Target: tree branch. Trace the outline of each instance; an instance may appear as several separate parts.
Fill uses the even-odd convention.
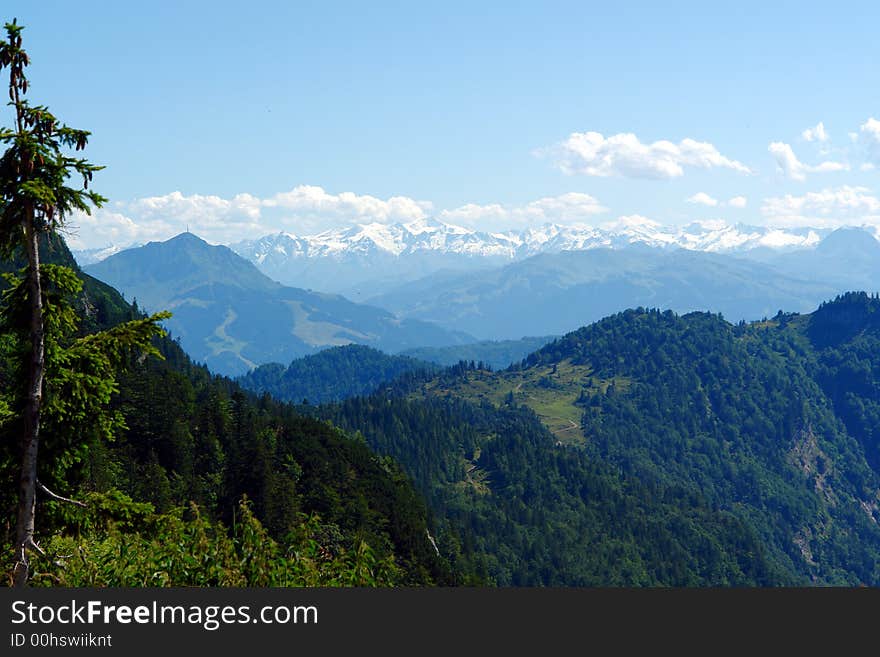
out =
[[[29,538],[26,547],[38,553],[42,557],[46,558],[47,556],[44,550],[31,538]]]
[[[83,508],[87,508],[86,504],[82,502],[68,498],[64,497],[53,492],[49,489],[37,479],[36,483],[39,488],[50,497],[56,500],[72,504]]]

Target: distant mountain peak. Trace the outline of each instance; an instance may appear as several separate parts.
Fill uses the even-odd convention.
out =
[[[239,374],[259,364],[275,360],[289,360],[324,347],[355,342],[391,351],[424,346],[443,346],[473,341],[471,336],[416,320],[400,319],[383,309],[352,302],[340,296],[284,286],[261,273],[254,264],[223,245],[212,245],[191,232],[185,232],[163,242],[152,242],[140,248],[123,251],[87,268],[87,272],[136,298],[140,306],[148,310],[171,309],[174,314],[167,324],[190,354],[216,371],[227,374]]]
[[[668,227],[648,218],[635,215],[622,217],[597,227],[584,224],[557,224],[549,222],[519,230],[497,231],[482,231],[449,224],[434,218],[423,218],[404,223],[388,224],[377,222],[356,224],[345,228],[327,230],[313,235],[297,237],[282,233],[232,244],[232,249],[259,264],[268,258],[356,258],[374,253],[397,257],[425,254],[479,257],[498,257],[513,261],[541,253],[598,248],[626,248],[632,245],[717,252],[737,252],[762,247],[778,250],[815,247],[829,230],[811,229],[781,229],[732,224],[717,220],[698,221],[681,227]],[[297,248],[289,248],[293,242]]]
[[[176,235],[164,241],[149,242],[152,244],[159,244],[163,243],[168,244],[172,244],[179,243],[184,244],[189,243],[210,246],[208,242],[197,235],[187,230]]]
[[[818,245],[816,249],[818,254],[829,256],[850,257],[856,254],[880,257],[880,242],[876,238],[873,232],[863,227],[843,227],[835,230],[828,235]]]
[[[281,286],[259,271],[253,263],[237,254],[226,246],[210,244],[194,233],[183,232],[165,241],[152,241],[141,247],[121,251],[100,262],[87,266],[87,272],[102,280],[108,280],[122,289],[131,288],[134,284],[133,278],[148,275],[152,286],[143,281],[139,299],[147,309],[157,310],[164,299],[163,288],[172,284],[180,292],[211,284],[222,284],[249,290],[270,290]]]
[[[729,224],[721,220],[699,220],[679,227],[664,226],[646,216],[630,215],[599,225],[546,223],[517,230],[483,231],[447,223],[435,217],[425,217],[402,223],[365,222],[305,235],[283,231],[231,244],[231,249],[258,265],[271,263],[279,268],[284,260],[330,258],[336,260],[360,259],[378,256],[395,258],[424,255],[498,259],[513,261],[541,253],[598,248],[627,248],[638,245],[660,248],[682,248],[690,250],[729,253],[747,252],[753,249],[785,250],[816,248],[831,229],[803,228],[782,229],[737,223]],[[109,245],[103,248],[73,251],[81,264],[91,264],[119,251],[122,247]],[[208,243],[192,232],[183,232],[170,240]],[[841,229],[860,235],[872,235],[861,228]]]

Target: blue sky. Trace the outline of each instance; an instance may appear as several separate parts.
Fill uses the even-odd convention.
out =
[[[876,28],[880,12],[875,3],[729,3],[725,9],[706,3],[466,2],[81,2],[6,0],[4,19],[19,18],[31,56],[31,99],[49,105],[65,122],[94,132],[87,156],[106,167],[93,186],[112,200],[94,219],[75,218],[74,247],[170,237],[187,223],[211,240],[226,242],[283,229],[304,234],[353,222],[409,220],[427,215],[483,229],[519,228],[548,221],[603,223],[634,214],[672,225],[707,219],[788,226],[880,223],[880,93]]]

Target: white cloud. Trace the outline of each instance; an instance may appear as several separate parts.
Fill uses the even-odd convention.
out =
[[[699,192],[686,199],[686,202],[694,204],[698,204],[713,207],[718,207],[719,201],[704,192]]]
[[[197,195],[185,196],[179,190],[163,196],[147,197],[127,202],[118,202],[102,209],[94,210],[91,216],[79,212],[72,216],[69,242],[72,248],[89,248],[117,244],[123,245],[154,240],[163,240],[188,229],[211,242],[224,242],[234,239],[238,236],[261,230],[261,200],[249,194],[240,194],[228,199],[212,195]]]
[[[212,195],[185,195],[178,191],[162,196],[149,197],[113,204],[108,208],[95,211],[91,217],[81,213],[72,216],[69,242],[73,248],[89,248],[167,239],[188,229],[210,242],[227,243],[282,230],[295,231],[311,231],[366,221],[403,222],[427,217],[432,207],[430,203],[399,196],[384,199],[346,192],[336,195],[328,193],[320,187],[303,185],[263,200],[250,194],[239,194],[229,199]]]
[[[238,221],[253,221],[259,219],[261,200],[249,194],[240,194],[228,199],[212,195],[198,195],[184,196],[179,190],[163,196],[149,197],[121,204],[123,208],[144,218],[162,218],[171,216],[183,221],[201,222],[220,219]]]
[[[397,196],[384,200],[368,195],[358,195],[351,192],[344,192],[334,196],[318,186],[300,185],[290,191],[277,194],[262,202],[265,207],[285,209],[287,216],[302,223],[317,219],[324,222],[328,217],[353,221],[369,220],[386,223],[426,218],[432,207],[431,202],[419,201],[407,197]]]
[[[865,146],[869,160],[876,164],[880,164],[880,120],[870,117],[865,123],[861,125],[857,140]]]
[[[764,199],[761,211],[770,225],[792,227],[797,226],[823,228],[859,224],[880,224],[880,201],[867,187],[843,186],[809,193],[799,196],[789,195]]]
[[[702,205],[709,207],[720,207],[727,206],[737,208],[744,208],[747,204],[747,198],[743,196],[736,196],[731,198],[726,202],[717,200],[705,192],[699,192],[684,200],[688,203]]]
[[[825,129],[823,122],[819,122],[816,126],[806,129],[802,132],[802,136],[806,141],[811,142],[815,141],[822,142],[828,141],[829,137]]]
[[[515,208],[513,213],[526,217],[533,217],[542,219],[575,221],[585,219],[593,215],[602,213],[608,210],[600,204],[597,199],[587,194],[571,192],[559,196],[542,198],[521,207]]]
[[[78,212],[72,214],[68,225],[64,231],[66,241],[72,249],[94,248],[115,244],[126,246],[130,244],[170,237],[179,232],[174,225],[158,220],[142,226],[124,214],[107,209],[92,210],[91,215]]]
[[[209,195],[185,195],[179,192],[118,203],[89,215],[77,214],[72,217],[68,240],[73,249],[98,248],[113,244],[122,245],[167,239],[187,229],[210,242],[226,244],[281,231],[311,234],[356,223],[404,223],[429,217],[433,208],[431,203],[400,196],[385,199],[348,192],[333,195],[320,187],[304,185],[264,199],[248,194],[239,194],[230,199]],[[608,210],[597,199],[585,193],[572,192],[557,196],[541,198],[522,205],[470,204],[436,213],[441,220],[482,229],[500,229],[544,223],[581,223]]]
[[[782,142],[774,142],[769,145],[768,150],[773,156],[780,171],[788,178],[798,181],[805,181],[807,173],[819,173],[849,170],[849,165],[844,163],[827,161],[814,166],[805,164],[796,157],[790,145]]]
[[[437,217],[444,222],[488,229],[502,229],[532,224],[549,222],[558,223],[579,223],[587,221],[595,215],[606,212],[607,208],[601,205],[597,199],[587,194],[572,192],[553,197],[545,197],[521,206],[509,206],[498,204],[479,205],[475,204],[468,204],[449,210],[442,210]]]
[[[482,205],[470,203],[451,210],[442,210],[438,216],[442,221],[455,224],[459,223],[470,226],[486,221],[496,221],[500,219],[506,219],[509,215],[508,209],[499,204],[492,204]]]
[[[676,144],[669,141],[658,141],[648,144],[642,143],[634,133],[623,133],[605,137],[597,132],[575,133],[554,147],[536,150],[535,155],[552,157],[557,167],[567,175],[577,174],[602,177],[619,176],[634,178],[667,179],[682,176],[686,167],[706,169],[720,167],[746,173],[752,173],[744,164],[721,155],[715,146],[710,143],[686,139]]]

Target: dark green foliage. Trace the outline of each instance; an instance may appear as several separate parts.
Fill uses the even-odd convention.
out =
[[[845,308],[846,299],[835,309],[825,306],[808,319],[780,314],[774,322],[733,327],[718,316],[706,314],[677,315],[644,310],[628,311],[566,336],[527,359],[527,363],[550,362],[565,358],[591,364],[599,377],[617,377],[627,385],[594,395],[584,414],[583,425],[590,455],[619,467],[625,475],[662,485],[683,486],[701,495],[712,505],[735,514],[755,529],[776,567],[806,581],[840,584],[879,583],[880,528],[869,510],[877,504],[878,478],[865,461],[870,455],[858,431],[849,430],[836,414],[834,400],[822,393],[834,382],[851,386],[856,377],[846,370],[855,359],[843,357],[823,375],[815,360],[828,361],[829,355],[815,353],[801,331],[827,339],[829,318],[833,315],[840,339],[858,333],[852,322],[871,323],[866,308]]]
[[[322,403],[341,400],[352,396],[369,394],[381,384],[391,381],[406,372],[421,370],[433,372],[439,369],[434,365],[403,356],[390,356],[369,347],[354,344],[326,349],[316,354],[292,361],[288,367],[275,363],[260,366],[236,380],[245,388],[257,393],[267,393],[276,399],[298,403],[307,400],[311,403]]]
[[[540,367],[551,372],[564,361],[581,366],[586,374],[577,403],[583,410],[584,448],[562,447],[510,393],[499,408],[435,396],[465,382],[475,366],[463,362],[434,378],[409,374],[367,399],[353,399],[317,411],[343,426],[362,431],[371,445],[401,461],[429,499],[435,516],[447,519],[451,538],[441,533],[441,542],[463,545],[474,557],[461,557],[464,567],[502,584],[775,585],[812,584],[880,584],[880,493],[878,429],[880,419],[880,299],[856,293],[836,299],[809,316],[779,313],[770,321],[733,326],[717,315],[696,312],[685,316],[645,309],[626,311],[562,337],[525,359],[514,370]],[[477,378],[481,386],[492,385],[490,373]],[[545,393],[553,395],[554,381],[546,376]]]
[[[427,511],[409,481],[392,462],[378,458],[363,444],[327,424],[304,417],[270,398],[249,396],[234,383],[192,363],[175,341],[163,337],[154,344],[165,360],[130,358],[114,386],[88,398],[93,414],[77,418],[60,411],[45,432],[45,482],[61,492],[93,499],[95,494],[113,495],[115,489],[160,513],[144,525],[134,522],[112,528],[82,527],[82,512],[44,499],[40,505],[46,523],[39,531],[47,546],[57,546],[60,554],[73,545],[85,557],[66,571],[47,571],[44,583],[53,581],[73,585],[124,585],[144,581],[152,585],[221,583],[257,585],[405,584],[450,583],[454,581],[446,562],[435,554],[427,536]],[[236,571],[229,546],[236,542],[237,508],[246,495],[256,523],[267,536],[267,559],[275,565],[261,578]],[[111,288],[87,276],[73,306],[97,329],[118,318],[146,321]],[[161,571],[156,565],[164,559],[196,559],[205,548],[224,565],[216,567],[231,579],[214,579],[206,572]],[[133,565],[131,569],[109,570],[121,550],[126,550]],[[114,441],[101,440],[102,416],[115,425]],[[179,511],[196,502],[203,524],[189,525],[192,517]],[[7,386],[18,379],[4,357],[1,375]],[[10,508],[15,490],[3,488],[2,507]],[[169,536],[180,534],[179,552],[172,554]],[[83,362],[69,362],[65,366],[86,375]],[[6,453],[1,464],[5,473],[15,465]],[[87,345],[97,338],[81,330],[77,334]],[[62,243],[56,257],[63,262],[69,255]],[[0,404],[0,415],[8,414],[9,405]],[[287,555],[300,554],[295,564]],[[151,580],[150,569],[161,574]]]
[[[783,574],[773,571],[755,534],[736,516],[713,508],[693,492],[622,479],[612,468],[588,458],[583,451],[558,447],[553,437],[527,409],[495,409],[489,406],[477,407],[458,400],[430,399],[410,401],[377,395],[323,408],[317,412],[349,428],[358,428],[377,451],[390,455],[404,464],[430,501],[434,515],[441,519],[438,541],[443,552],[457,559],[458,568],[503,586],[580,585],[670,586],[693,585],[762,585],[793,582]]]
[[[66,486],[68,470],[83,459],[88,450],[98,442],[109,440],[125,425],[122,416],[108,409],[111,396],[118,391],[117,372],[133,353],[142,358],[159,352],[151,345],[152,336],[161,333],[157,325],[168,313],[132,320],[97,333],[79,334],[79,322],[72,300],[80,296],[82,284],[72,269],[59,265],[45,264],[41,266],[46,352],[46,369],[42,407],[43,453],[38,473],[43,482],[53,487]],[[29,332],[27,308],[28,291],[23,278],[5,274],[9,287],[4,291],[0,311],[1,336],[0,377],[4,384],[4,402],[12,415],[0,427],[7,438],[4,443],[10,446],[16,442],[11,438],[22,431],[21,417],[25,399],[23,364],[28,347]],[[12,472],[17,450],[10,449],[3,459]]]
[[[267,396],[252,399],[230,380],[210,375],[206,369],[193,365],[174,342],[165,341],[159,346],[167,360],[137,364],[122,378],[114,406],[124,415],[128,428],[88,474],[94,487],[112,471],[114,484],[134,498],[147,501],[164,513],[185,502],[193,501],[209,516],[230,525],[239,499],[246,494],[256,515],[273,538],[281,540],[299,525],[301,514],[317,514],[322,521],[338,527],[349,550],[364,540],[381,560],[393,557],[402,569],[401,582],[416,584],[447,581],[449,570],[433,552],[426,535],[427,511],[409,481],[394,464],[377,458],[362,442],[354,440],[330,425],[303,416]]]
[[[845,425],[847,430],[861,445],[867,460],[875,472],[880,473],[880,298],[862,293],[849,293],[821,306],[809,319],[805,332],[813,344],[819,348],[815,376],[834,406],[835,412]]]

